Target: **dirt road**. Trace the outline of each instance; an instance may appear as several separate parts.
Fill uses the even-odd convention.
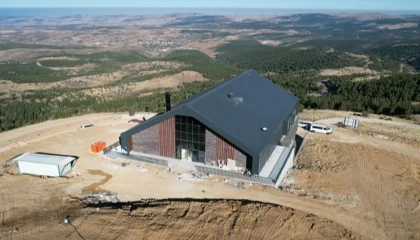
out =
[[[410,123],[395,121],[389,121],[381,119],[369,118],[352,117],[350,118],[357,119],[362,122],[377,123],[390,125],[403,126],[419,129],[420,129],[420,125]],[[344,122],[343,121],[344,118],[332,118],[328,119],[324,119],[315,121],[318,123],[330,125],[334,125],[340,122]]]

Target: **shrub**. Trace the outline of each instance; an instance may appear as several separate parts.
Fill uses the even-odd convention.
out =
[[[363,117],[369,117],[369,112],[365,111],[363,111],[361,115]]]

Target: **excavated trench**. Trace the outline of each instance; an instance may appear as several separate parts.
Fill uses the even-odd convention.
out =
[[[83,207],[78,207],[70,214],[70,224],[62,224],[63,218],[40,222],[38,226],[22,226],[20,231],[16,233],[3,232],[4,236],[13,237],[13,239],[27,239],[29,232],[33,239],[157,239],[362,239],[358,235],[332,221],[286,207],[267,203],[244,200],[206,199],[166,199],[160,200],[151,199],[136,202],[88,204]]]

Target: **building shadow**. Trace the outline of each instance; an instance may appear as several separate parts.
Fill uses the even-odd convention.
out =
[[[297,156],[303,146],[304,140],[306,138],[301,136],[297,134],[295,136],[296,147],[295,148],[295,156]]]

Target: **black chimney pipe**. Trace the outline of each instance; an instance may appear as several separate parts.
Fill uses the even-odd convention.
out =
[[[171,103],[170,92],[166,92],[165,94],[166,104],[166,111],[170,111],[171,109]]]

